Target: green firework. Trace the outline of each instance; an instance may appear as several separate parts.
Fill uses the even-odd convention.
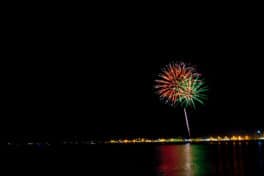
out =
[[[178,89],[178,92],[180,92],[180,95],[178,101],[183,107],[187,107],[192,106],[190,107],[196,108],[196,107],[195,103],[197,102],[201,104],[204,104],[204,100],[208,99],[207,98],[206,91],[207,93],[208,89],[203,80],[199,79],[199,77],[193,78],[194,77],[190,77],[190,78],[182,80]]]

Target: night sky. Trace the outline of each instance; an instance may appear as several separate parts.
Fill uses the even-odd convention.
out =
[[[12,61],[3,76],[8,80],[8,113],[6,117],[8,124],[5,132],[6,136],[36,136],[47,136],[53,138],[77,136],[96,138],[113,137],[130,137],[182,136],[187,134],[182,107],[172,108],[160,102],[159,98],[153,91],[154,80],[162,67],[172,61],[183,61],[195,65],[202,74],[209,88],[208,99],[204,106],[198,106],[197,110],[188,109],[189,120],[193,136],[199,136],[264,128],[262,121],[263,115],[262,105],[263,95],[263,66],[262,62],[263,52],[251,39],[241,38],[239,34],[229,35],[222,34],[188,39],[186,37],[185,42],[191,45],[178,47],[165,42],[158,42],[155,37],[146,30],[139,37],[134,33],[121,35],[117,38],[109,32],[97,31],[96,36],[91,32],[86,35],[73,35],[67,36],[68,33],[61,30],[52,31],[52,35],[42,32],[47,29],[41,29],[41,33],[35,28],[26,35],[22,32],[16,34],[11,42],[13,49],[9,50],[10,55],[6,58]],[[170,43],[177,43],[173,38]],[[148,34],[146,38],[143,34]]]
[[[48,48],[43,50],[35,50],[33,54],[36,60],[14,62],[14,69],[7,74],[12,77],[10,87],[11,93],[10,98],[11,108],[8,115],[9,127],[7,131],[7,136],[43,136],[56,137],[79,136],[96,138],[116,136],[120,137],[135,136],[151,137],[160,136],[179,136],[186,135],[184,116],[182,108],[172,108],[160,102],[158,97],[153,91],[154,80],[162,67],[172,61],[183,61],[194,64],[202,74],[209,88],[208,101],[196,110],[188,109],[191,130],[194,136],[215,134],[263,128],[262,119],[262,108],[261,99],[263,98],[262,73],[261,61],[249,53],[243,51],[227,53],[227,51],[221,50],[195,52],[191,49],[177,50],[171,55],[162,54],[153,52],[148,53],[130,49],[124,52],[114,51],[101,51],[97,54],[84,51],[80,52],[75,50],[70,52],[65,50],[51,52]],[[55,52],[59,60],[53,60]],[[52,59],[45,58],[53,54]]]

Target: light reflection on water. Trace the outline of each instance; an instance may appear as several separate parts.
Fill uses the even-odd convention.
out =
[[[252,144],[244,143],[237,143],[235,142],[226,144],[225,143],[217,144],[193,144],[171,145],[161,145],[156,148],[158,156],[158,161],[157,172],[159,176],[200,176],[213,175],[226,176],[230,175],[234,176],[255,175],[264,175],[264,166],[263,143],[261,142],[256,143]]]
[[[175,173],[180,174],[178,175],[184,174],[188,175],[192,175],[193,170],[191,164],[191,149],[190,144],[186,144],[188,145],[177,145],[179,146],[171,145],[163,145],[157,148],[160,155],[160,163],[158,167],[158,172],[159,170],[161,174],[170,175],[172,176]]]

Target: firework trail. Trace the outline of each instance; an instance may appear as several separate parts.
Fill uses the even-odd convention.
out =
[[[156,93],[159,95],[161,100],[166,103],[174,107],[179,104],[184,108],[184,112],[186,124],[189,136],[190,138],[190,130],[186,108],[190,106],[195,108],[195,102],[199,102],[199,103],[203,104],[203,102],[206,98],[206,93],[207,89],[204,83],[200,78],[201,76],[194,68],[183,63],[170,63],[161,70],[163,71],[159,75],[159,79],[155,80],[156,84],[154,87],[156,89]]]
[[[189,137],[191,137],[189,124],[188,120],[187,111],[186,113],[186,108],[184,108],[184,112],[185,116],[186,125],[188,132]]]

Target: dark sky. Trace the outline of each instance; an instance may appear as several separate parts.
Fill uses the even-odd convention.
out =
[[[130,50],[124,52],[112,51],[101,51],[91,54],[83,50],[81,54],[77,51],[69,52],[65,50],[51,52],[47,49],[34,51],[33,54],[36,60],[24,60],[14,63],[14,69],[8,73],[12,75],[10,101],[12,107],[8,115],[9,124],[8,135],[19,136],[49,136],[53,137],[78,136],[98,137],[107,136],[178,136],[186,134],[183,111],[180,107],[174,109],[161,103],[153,91],[153,82],[161,67],[172,61],[178,60],[193,63],[203,75],[209,88],[207,103],[196,110],[189,110],[189,117],[193,135],[208,135],[214,133],[227,133],[231,131],[254,129],[263,126],[261,117],[262,107],[261,102],[262,96],[262,64],[253,54],[242,51],[236,52],[229,52],[222,50],[194,52],[191,48],[183,50],[175,50],[173,54],[169,55],[152,52],[148,53]],[[53,54],[59,56],[58,60],[46,58]]]
[[[170,38],[166,41],[159,41],[150,30],[138,28],[133,29],[128,25],[122,28],[130,28],[131,33],[119,33],[124,29],[104,32],[103,27],[87,32],[66,32],[64,28],[51,28],[40,25],[25,31],[14,31],[10,40],[11,49],[7,57],[10,61],[9,67],[3,76],[8,79],[8,113],[6,117],[8,124],[4,134],[8,136],[47,136],[54,137],[77,136],[98,137],[121,136],[175,136],[186,135],[183,110],[179,108],[174,109],[161,103],[153,91],[153,85],[155,77],[160,71],[161,67],[172,61],[178,60],[193,63],[202,74],[209,87],[208,100],[204,106],[200,106],[196,111],[188,110],[191,129],[194,136],[205,135],[260,128],[264,128],[262,121],[263,77],[263,66],[262,62],[263,54],[262,48],[254,42],[255,34],[243,36],[235,29],[221,33],[217,31],[206,34],[193,33],[187,34],[188,38],[182,38],[189,45],[178,47],[174,46],[175,42],[179,45],[184,44],[174,38]]]

